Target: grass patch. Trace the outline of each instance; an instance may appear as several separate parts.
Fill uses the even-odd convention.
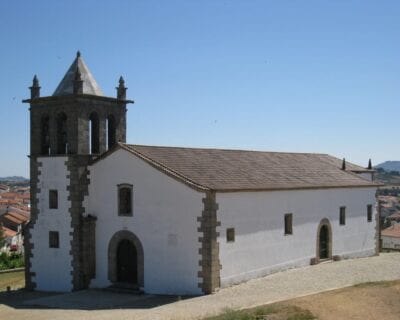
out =
[[[1,253],[0,256],[0,270],[5,270],[10,269],[19,268],[24,266],[24,258],[22,254],[18,253],[13,253],[9,254],[5,253]]]
[[[7,290],[7,286],[9,286],[13,289],[17,289],[25,287],[25,284],[24,271],[18,271],[20,272],[16,272],[4,273],[0,274],[0,291],[4,291]]]
[[[309,320],[318,319],[309,311],[296,306],[282,304],[278,303],[279,304],[275,304],[237,311],[229,310],[220,315],[203,319],[206,320]]]

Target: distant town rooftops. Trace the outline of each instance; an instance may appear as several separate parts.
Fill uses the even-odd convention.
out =
[[[400,238],[400,223],[394,223],[393,225],[383,230],[382,229],[381,235],[384,236],[391,237]]]

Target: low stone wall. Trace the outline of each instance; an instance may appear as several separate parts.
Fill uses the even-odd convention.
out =
[[[25,268],[16,268],[12,269],[0,270],[0,274],[6,273],[10,273],[15,272],[25,271]]]

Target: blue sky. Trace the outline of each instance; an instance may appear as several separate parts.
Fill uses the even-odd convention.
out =
[[[136,101],[129,107],[127,139],[128,143],[160,145],[252,149],[260,150],[328,153],[366,166],[369,157],[375,164],[387,160],[400,160],[399,136],[400,126],[400,1],[315,1],[221,0],[116,1],[85,0],[81,1],[0,1],[1,72],[0,77],[0,175],[28,175],[29,133],[29,107],[20,101],[28,96],[33,75],[38,74],[43,96],[51,95],[79,50],[105,94],[113,97],[119,76],[124,75],[128,89],[128,97]]]

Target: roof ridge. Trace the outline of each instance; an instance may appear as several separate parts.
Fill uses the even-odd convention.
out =
[[[329,156],[331,156],[330,155],[326,153],[304,152],[299,152],[277,151],[269,151],[261,150],[239,149],[220,148],[212,147],[193,147],[173,146],[151,145],[143,145],[137,144],[121,143],[124,145],[135,147],[149,147],[162,148],[179,149],[200,150],[208,150],[229,151],[251,152],[266,153],[291,154],[317,155]]]

